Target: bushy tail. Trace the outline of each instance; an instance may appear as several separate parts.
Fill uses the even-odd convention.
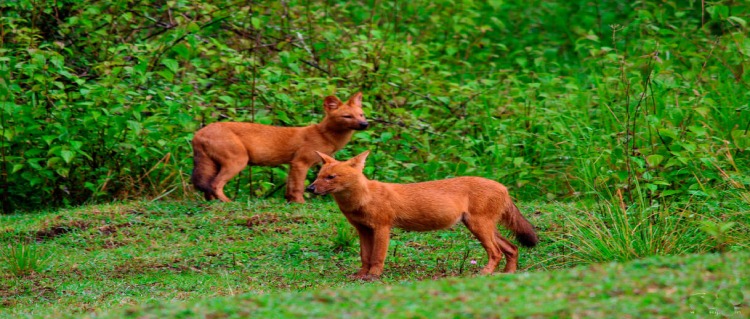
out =
[[[191,178],[191,180],[195,188],[208,196],[212,195],[213,191],[211,187],[211,182],[217,173],[218,169],[216,164],[198,145],[194,145],[194,166]]]
[[[507,210],[505,218],[503,220],[503,224],[508,228],[516,235],[516,239],[524,246],[529,247],[534,247],[538,242],[538,238],[533,226],[521,213],[515,204],[511,202]]]

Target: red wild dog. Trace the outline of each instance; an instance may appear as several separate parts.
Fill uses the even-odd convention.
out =
[[[248,165],[271,166],[290,164],[287,182],[286,199],[290,202],[304,203],[303,195],[305,178],[309,167],[321,161],[315,150],[331,155],[345,146],[350,140],[355,130],[363,130],[369,126],[362,110],[362,92],[354,94],[345,104],[334,96],[327,96],[324,101],[325,116],[322,122],[304,127],[282,127],[240,122],[219,122],[210,124],[197,131],[192,141],[194,153],[194,167],[192,175],[192,182],[197,189],[202,192],[207,200],[218,199],[225,202],[231,201],[223,193],[223,188],[228,181]]]
[[[534,247],[538,241],[534,228],[522,215],[511,199],[505,186],[492,180],[478,177],[463,177],[408,184],[385,183],[367,179],[363,173],[366,158],[370,151],[366,151],[342,163],[323,153],[318,152],[324,163],[316,179],[306,190],[319,195],[332,194],[340,209],[359,234],[362,268],[353,277],[359,279],[375,279],[382,274],[389,241],[390,231],[393,226],[408,230],[422,231],[446,229],[461,221],[481,243],[488,255],[488,264],[481,270],[481,274],[489,274],[493,272],[504,254],[506,261],[504,272],[512,273],[517,270],[518,248],[499,234],[496,225],[500,223],[512,231],[521,244],[528,247]]]

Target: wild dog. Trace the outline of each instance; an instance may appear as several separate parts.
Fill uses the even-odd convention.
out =
[[[522,245],[532,247],[537,244],[538,239],[533,227],[523,216],[510,197],[507,188],[498,182],[478,177],[462,177],[407,184],[386,183],[367,179],[363,172],[368,150],[342,163],[322,152],[317,152],[324,162],[316,180],[305,189],[317,195],[332,194],[341,211],[358,232],[360,244],[361,269],[351,276],[358,279],[376,279],[382,274],[389,243],[390,230],[394,227],[417,231],[439,230],[448,228],[461,221],[481,243],[488,255],[488,263],[479,273],[492,274],[504,254],[506,262],[503,272],[510,273],[517,271],[518,248],[508,240],[500,235],[496,227],[498,223],[511,230]]]
[[[325,118],[319,123],[304,127],[283,127],[241,122],[219,122],[210,124],[197,131],[192,141],[194,153],[194,167],[191,180],[195,187],[204,194],[206,200],[218,199],[224,202],[232,201],[223,193],[223,188],[229,180],[240,172],[248,165],[267,166],[290,165],[287,183],[286,198],[288,202],[304,203],[304,181],[309,167],[321,161],[316,151],[331,155],[344,147],[350,140],[354,131],[366,129],[369,125],[362,111],[362,92],[354,94],[345,104],[334,96],[329,96],[324,99]]]

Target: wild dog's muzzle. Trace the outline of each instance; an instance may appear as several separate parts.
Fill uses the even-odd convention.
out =
[[[305,191],[313,193],[317,193],[315,191],[315,186],[314,184],[310,184],[305,190]]]
[[[308,192],[310,192],[316,195],[325,195],[329,193],[326,191],[320,191],[316,188],[315,184],[310,184],[305,190]]]

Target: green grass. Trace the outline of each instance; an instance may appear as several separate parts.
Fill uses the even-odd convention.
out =
[[[324,290],[312,292],[256,295],[248,294],[234,298],[219,298],[187,303],[163,303],[143,306],[112,312],[103,318],[144,318],[188,317],[227,318],[383,318],[387,317],[404,318],[563,318],[578,317],[601,318],[708,318],[721,316],[713,315],[709,311],[720,311],[725,318],[742,318],[750,314],[750,282],[744,269],[750,269],[750,252],[734,254],[652,258],[623,264],[614,263],[554,271],[471,278],[452,278],[430,281],[392,285],[367,284],[360,287]],[[717,301],[708,298],[718,295]]]
[[[9,272],[16,276],[23,276],[28,275],[34,272],[38,272],[43,270],[46,263],[49,259],[49,254],[37,248],[35,244],[22,241],[14,243],[8,243],[8,245],[4,247],[0,247],[0,264],[4,265]]]
[[[404,296],[402,310],[419,316],[424,301],[415,299],[410,307],[407,296],[423,295],[450,288],[458,301],[475,296],[472,288],[487,292],[488,287],[467,288],[486,282],[500,292],[524,286],[535,287],[504,295],[515,304],[529,301],[545,290],[544,298],[582,294],[578,283],[556,282],[570,276],[587,275],[598,285],[597,275],[618,277],[607,270],[643,267],[647,274],[651,260],[624,266],[595,266],[568,271],[557,270],[586,263],[572,252],[570,236],[576,229],[565,216],[588,217],[586,207],[557,203],[519,203],[519,207],[538,230],[541,241],[537,248],[520,250],[520,275],[472,278],[486,261],[485,252],[462,224],[447,231],[420,233],[394,230],[382,280],[371,284],[353,281],[345,277],[359,268],[358,244],[343,216],[329,198],[317,198],[304,205],[292,205],[276,201],[242,200],[230,204],[183,201],[134,202],[89,206],[36,214],[0,216],[0,246],[21,241],[34,242],[38,248],[53,253],[45,269],[17,277],[0,264],[0,317],[49,317],[95,315],[114,308],[125,308],[155,316],[162,310],[178,317],[182,307],[199,307],[192,310],[203,313],[241,308],[264,315],[279,309],[319,311],[326,318],[325,311],[340,311],[325,305],[329,293],[331,303],[337,304],[342,295],[363,295],[350,300],[351,312],[362,311],[356,309],[380,309],[393,302],[387,295]],[[727,236],[726,250],[740,252],[727,260],[741,257],[747,249],[747,220],[744,216]],[[365,296],[380,294],[383,287],[390,287],[383,300],[367,305]],[[496,309],[479,307],[474,314],[481,317],[493,310],[500,315],[508,309],[499,305]],[[691,257],[698,265],[709,264],[715,257]],[[544,312],[566,311],[553,302],[549,307],[537,310]],[[534,310],[534,306],[514,307],[522,314]],[[721,266],[714,275],[732,277],[732,272],[725,272]],[[260,298],[252,307],[242,304],[249,298]],[[634,295],[622,294],[635,302],[647,302]],[[664,280],[671,280],[675,274],[666,269]],[[600,295],[590,301],[579,301],[586,305],[595,305]],[[469,311],[469,304],[458,306],[455,311]],[[300,298],[300,304],[290,308],[286,305]],[[213,299],[241,295],[243,299]],[[188,303],[171,306],[172,300]],[[731,269],[742,269],[736,265],[726,264]],[[665,263],[682,263],[677,258]],[[428,282],[449,277],[448,281]],[[685,281],[676,281],[674,285],[684,285]],[[685,261],[686,267],[691,266],[693,261]],[[682,311],[678,304],[673,311]]]
[[[358,244],[344,246],[338,232],[351,228],[335,205],[328,201],[317,201],[304,205],[291,205],[277,202],[252,201],[227,204],[196,202],[143,202],[89,206],[52,213],[2,216],[0,232],[0,245],[22,239],[37,241],[41,248],[55,252],[55,258],[49,261],[50,270],[19,278],[3,272],[0,290],[3,298],[1,312],[8,314],[57,315],[75,311],[95,311],[122,304],[135,304],[152,300],[181,300],[248,293],[262,294],[266,293],[360,285],[345,278],[359,267]],[[415,233],[395,231],[383,282],[388,283],[456,276],[471,276],[487,258],[479,244],[462,225],[445,232]],[[544,260],[551,256],[523,250],[520,268],[540,269],[548,267]],[[470,260],[478,260],[478,265],[472,265]]]

